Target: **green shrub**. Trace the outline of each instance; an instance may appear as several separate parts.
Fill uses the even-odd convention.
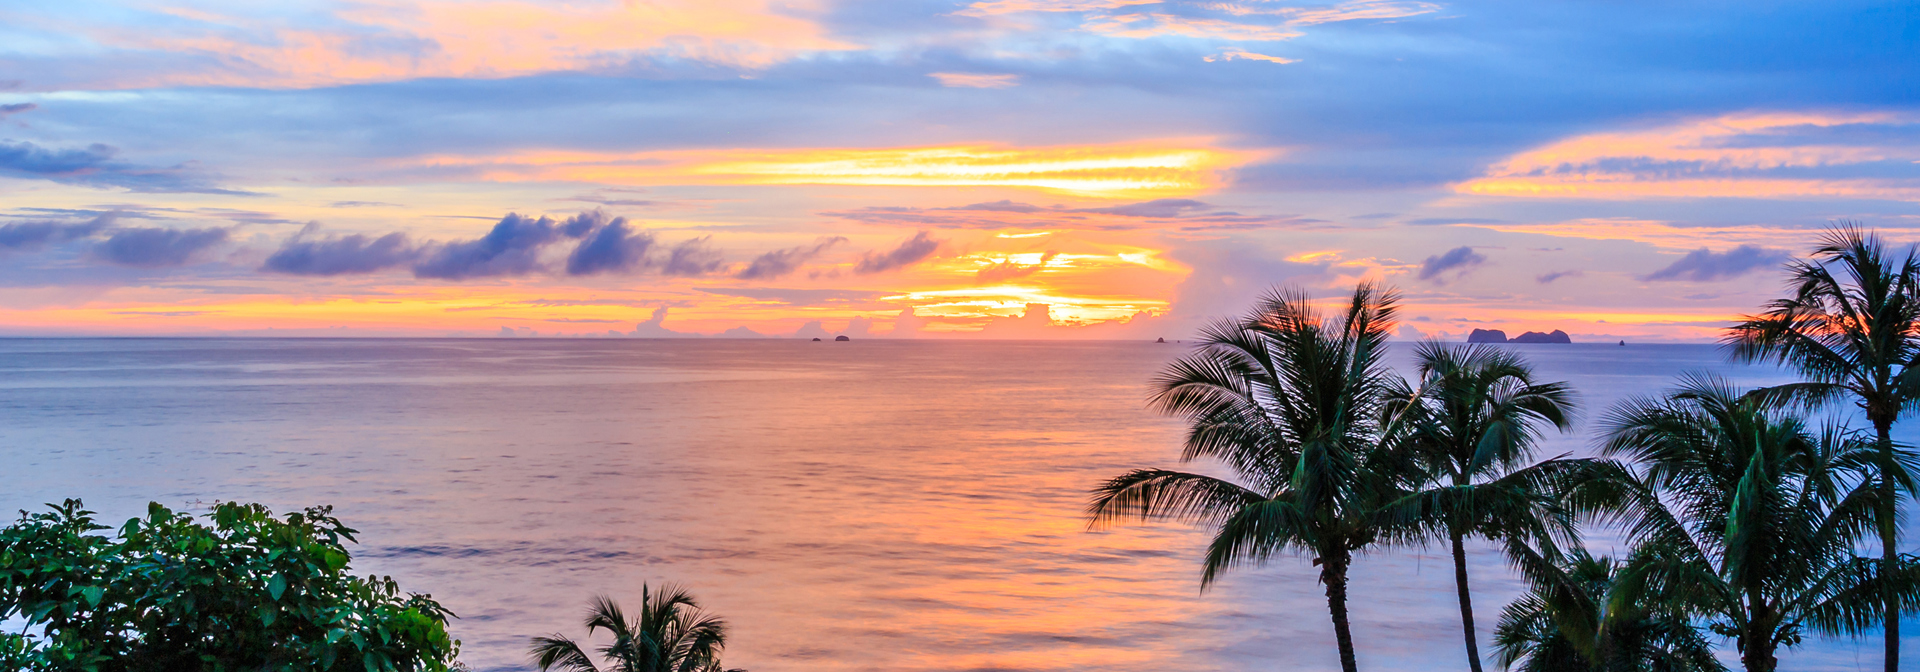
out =
[[[24,634],[0,635],[0,662],[6,669],[55,670],[305,671],[448,671],[459,646],[445,631],[450,612],[425,594],[402,594],[391,577],[355,577],[348,573],[349,554],[343,545],[354,534],[323,506],[277,518],[261,504],[219,503],[202,524],[192,516],[151,503],[146,517],[131,519],[110,537],[78,500],[69,500],[45,513],[22,513],[19,522],[0,530],[0,618],[26,622]]]

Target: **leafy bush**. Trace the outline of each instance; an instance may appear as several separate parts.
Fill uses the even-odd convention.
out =
[[[354,541],[353,531],[331,515],[329,506],[277,518],[261,504],[219,503],[202,524],[192,516],[151,503],[146,517],[130,519],[111,537],[77,499],[38,513],[23,512],[19,522],[0,530],[0,618],[26,622],[25,634],[0,635],[0,669],[63,670],[171,670],[194,671],[287,670],[448,671],[459,646],[445,631],[450,612],[425,594],[402,594],[391,577],[355,577],[348,573],[349,554],[342,543]]]

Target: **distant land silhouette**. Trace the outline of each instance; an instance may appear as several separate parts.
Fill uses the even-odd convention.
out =
[[[1549,333],[1544,333],[1529,331],[1511,339],[1502,330],[1494,329],[1490,330],[1474,329],[1468,337],[1467,342],[1472,343],[1521,343],[1568,344],[1572,343],[1568,334],[1561,330],[1555,330]]]

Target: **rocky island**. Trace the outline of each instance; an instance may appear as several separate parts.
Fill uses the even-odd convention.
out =
[[[1487,330],[1483,329],[1474,329],[1468,337],[1467,343],[1521,343],[1568,344],[1572,343],[1568,334],[1561,330],[1555,330],[1549,333],[1545,333],[1529,331],[1511,339],[1507,337],[1504,331],[1496,329]]]

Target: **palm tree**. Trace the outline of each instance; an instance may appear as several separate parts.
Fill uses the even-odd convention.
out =
[[[543,672],[552,669],[576,672],[724,672],[719,659],[725,646],[726,626],[720,618],[705,614],[685,590],[669,584],[656,592],[643,584],[642,610],[637,620],[630,620],[615,601],[605,596],[595,597],[584,621],[590,637],[596,630],[604,629],[614,636],[614,641],[598,650],[608,667],[598,667],[579,643],[559,634],[533,638],[530,652]]]
[[[1920,262],[1910,248],[1904,258],[1896,258],[1877,235],[1861,230],[1856,223],[1842,221],[1826,232],[1822,244],[1809,258],[1789,263],[1791,296],[1771,302],[1763,315],[1746,317],[1726,338],[1737,361],[1778,361],[1797,369],[1808,381],[1769,389],[1766,394],[1812,403],[1851,395],[1876,431],[1875,482],[1879,492],[1876,525],[1882,552],[1882,576],[1893,578],[1899,562],[1897,513],[1900,493],[1914,494],[1916,484],[1897,467],[1890,429],[1903,413],[1920,403]],[[1898,670],[1900,639],[1899,606],[1888,602],[1884,607],[1886,672]]]
[[[1683,610],[1671,607],[1673,600],[1652,599],[1610,610],[1609,595],[1622,566],[1608,557],[1595,557],[1579,546],[1566,555],[1538,551],[1518,542],[1509,544],[1509,557],[1527,579],[1531,590],[1505,608],[1495,631],[1495,644],[1501,666],[1526,672],[1722,672],[1725,668],[1714,656],[1711,647]]]
[[[1697,616],[1711,619],[1714,632],[1734,639],[1748,672],[1774,671],[1778,647],[1798,644],[1804,629],[1826,634],[1853,634],[1873,624],[1882,603],[1911,604],[1917,597],[1907,593],[1883,600],[1884,585],[1897,585],[1902,593],[1912,590],[1904,566],[1887,582],[1875,581],[1875,563],[1853,556],[1852,546],[1872,530],[1881,493],[1866,476],[1876,457],[1876,447],[1834,429],[1816,433],[1764,395],[1742,395],[1723,381],[1712,377],[1686,377],[1681,387],[1664,398],[1628,400],[1605,419],[1607,456],[1630,458],[1633,471],[1606,484],[1616,490],[1614,514],[1637,546],[1616,578],[1610,606],[1676,602]],[[1913,454],[1899,450],[1899,460],[1913,462]]]
[[[1559,506],[1553,484],[1573,464],[1558,459],[1528,466],[1544,428],[1570,429],[1574,394],[1565,383],[1535,382],[1530,366],[1516,353],[1483,345],[1450,346],[1428,341],[1417,348],[1419,387],[1397,389],[1386,411],[1402,429],[1396,437],[1405,442],[1427,476],[1426,487],[1386,507],[1386,522],[1422,540],[1443,537],[1450,541],[1460,611],[1470,669],[1475,672],[1482,670],[1469,585],[1464,539],[1470,535],[1493,539],[1571,539],[1574,535],[1572,515]]]
[[[1209,324],[1193,353],[1169,365],[1156,380],[1155,406],[1189,421],[1182,461],[1215,458],[1239,476],[1233,480],[1171,470],[1141,469],[1116,477],[1096,489],[1089,518],[1094,526],[1130,519],[1176,518],[1217,528],[1204,561],[1203,588],[1236,564],[1262,561],[1283,549],[1312,554],[1325,590],[1343,670],[1353,672],[1357,667],[1347,611],[1347,576],[1354,554],[1375,541],[1377,507],[1399,496],[1413,475],[1410,462],[1380,441],[1380,408],[1390,379],[1383,353],[1396,313],[1396,293],[1371,283],[1360,284],[1340,317],[1323,318],[1304,294],[1292,290],[1269,293],[1246,317]]]

